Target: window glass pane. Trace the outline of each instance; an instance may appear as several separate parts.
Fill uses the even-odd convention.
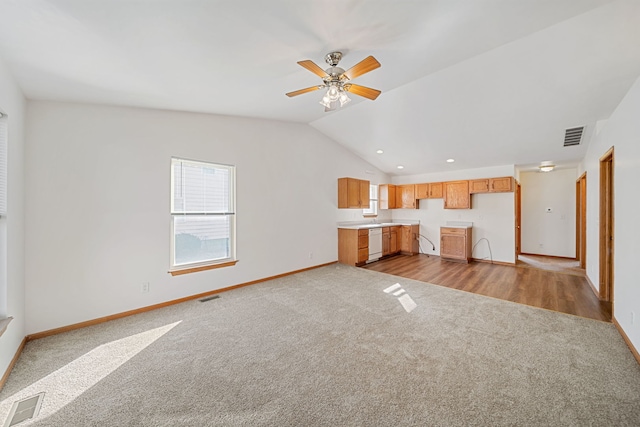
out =
[[[368,209],[363,209],[363,214],[366,215],[377,215],[378,201],[377,202],[378,194],[378,186],[374,184],[370,185],[370,205]]]
[[[377,200],[378,198],[378,186],[376,185],[370,185],[370,200]]]
[[[193,263],[230,258],[231,254],[230,244],[231,216],[174,216],[174,257],[175,255],[174,265]]]
[[[173,212],[178,213],[188,212],[193,213],[227,213],[232,212],[231,206],[230,185],[231,174],[229,168],[203,164],[194,162],[194,163],[173,159]]]

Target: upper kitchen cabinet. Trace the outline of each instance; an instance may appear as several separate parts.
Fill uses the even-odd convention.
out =
[[[379,208],[382,209],[396,209],[396,186],[392,184],[382,184],[378,186],[379,192],[378,198]]]
[[[477,179],[475,180],[470,180],[469,183],[469,191],[471,194],[480,193],[484,193],[489,192],[489,179]]]
[[[444,189],[444,209],[471,209],[471,200],[469,190],[469,181],[464,181],[452,181],[443,183]]]
[[[338,208],[356,208],[361,209],[368,208],[370,204],[369,192],[370,184],[369,180],[363,180],[352,178],[338,178]]]
[[[416,198],[419,199],[425,199],[429,197],[429,185],[428,183],[424,183],[422,184],[415,184],[415,188]]]
[[[514,192],[514,177],[502,177],[500,178],[491,178],[489,181],[489,192]]]
[[[417,184],[415,185],[416,189],[416,199],[439,198],[443,198],[443,182],[438,182],[436,183],[431,183]]]
[[[428,198],[443,198],[443,184],[442,182],[438,182],[436,183],[429,183],[429,193]]]
[[[513,182],[513,177],[501,177],[499,178],[495,178],[481,179],[473,180],[469,181],[469,192],[472,194],[480,193],[503,192],[512,192],[514,187]]]
[[[396,208],[409,209],[416,209],[418,205],[416,198],[416,184],[411,184],[409,185],[404,185],[396,186]]]

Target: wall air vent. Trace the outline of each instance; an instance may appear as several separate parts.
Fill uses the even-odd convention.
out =
[[[579,145],[580,144],[584,129],[584,125],[583,127],[579,127],[567,129],[566,128],[564,142],[564,147]]]

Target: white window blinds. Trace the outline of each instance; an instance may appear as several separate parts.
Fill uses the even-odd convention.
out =
[[[187,265],[222,262],[234,258],[235,248],[234,236],[235,224],[235,166],[230,166],[173,158],[171,166],[171,204],[172,226],[172,270]]]
[[[204,163],[179,159],[172,159],[173,181],[172,214],[233,214],[233,196],[232,191],[233,167],[231,166]]]

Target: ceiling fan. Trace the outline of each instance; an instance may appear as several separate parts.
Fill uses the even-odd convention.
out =
[[[382,66],[373,56],[369,56],[346,71],[337,66],[342,57],[342,52],[331,52],[325,56],[325,61],[331,66],[325,70],[310,60],[299,61],[298,64],[322,78],[323,84],[310,87],[287,93],[287,96],[292,97],[324,88],[329,88],[320,102],[325,108],[325,112],[333,110],[350,102],[347,92],[364,97],[371,100],[375,100],[380,95],[381,91],[363,86],[351,83],[349,81]]]

